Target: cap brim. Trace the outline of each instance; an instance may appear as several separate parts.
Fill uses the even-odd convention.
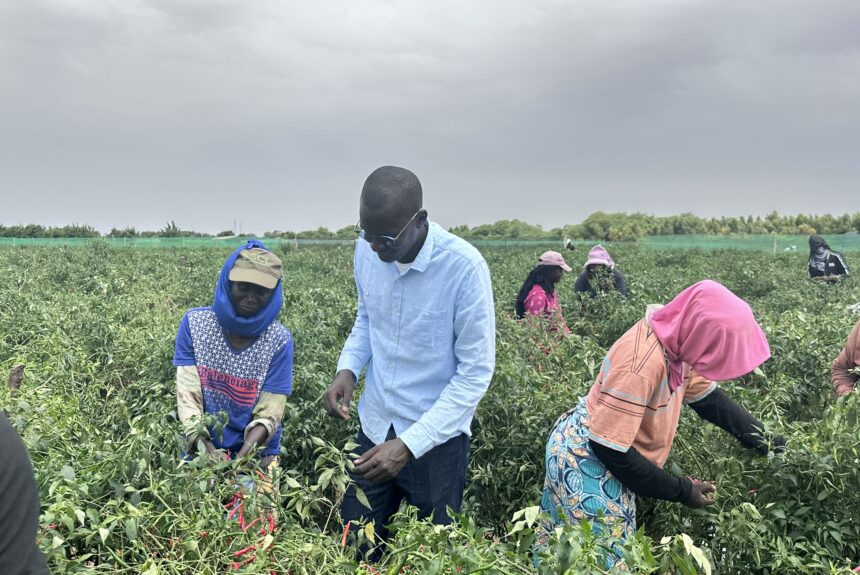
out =
[[[269,289],[275,289],[279,279],[272,276],[253,269],[249,269],[233,268],[230,272],[228,277],[230,281],[251,283]]]
[[[560,264],[561,269],[562,269],[566,272],[571,272],[572,270],[572,269],[569,265],[565,264]]]
[[[590,265],[603,265],[608,267],[612,267],[610,263],[604,260],[588,260],[585,265],[586,267]]]

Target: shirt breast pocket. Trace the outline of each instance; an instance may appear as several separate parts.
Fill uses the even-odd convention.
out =
[[[363,287],[361,289],[362,297],[366,311],[369,310],[380,310],[382,296],[380,292],[369,287]]]
[[[366,310],[373,310],[378,313],[382,309],[383,289],[384,287],[379,279],[368,273],[361,279],[360,286],[362,297]]]
[[[446,333],[452,330],[447,319],[447,310],[438,310],[417,306],[410,306],[408,310],[409,315],[405,323],[405,333],[409,339],[410,345],[422,350],[437,350],[446,343]]]

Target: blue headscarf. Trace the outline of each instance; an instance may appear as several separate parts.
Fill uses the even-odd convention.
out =
[[[260,248],[270,252],[263,243],[255,239],[251,239],[245,244],[235,250],[223,265],[219,277],[212,308],[222,328],[230,333],[245,337],[256,337],[263,333],[276,318],[282,306],[283,301],[282,288],[282,280],[278,280],[271,298],[267,305],[252,317],[244,317],[237,314],[230,296],[231,282],[229,278],[229,274],[241,251],[254,248]]]

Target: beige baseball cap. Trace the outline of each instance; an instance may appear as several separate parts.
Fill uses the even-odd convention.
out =
[[[283,274],[282,263],[279,258],[272,253],[260,248],[251,248],[240,252],[228,276],[230,281],[252,283],[270,289],[274,289]]]

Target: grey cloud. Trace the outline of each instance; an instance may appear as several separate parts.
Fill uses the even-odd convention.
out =
[[[424,182],[431,213],[446,225],[516,217],[550,226],[576,221],[598,209],[674,213],[690,210],[705,215],[846,210],[860,172],[854,157],[860,117],[856,104],[860,91],[860,8],[853,0],[731,2],[455,1],[254,2],[154,0],[114,3],[81,0],[77,2],[16,2],[0,7],[0,126],[0,194],[17,198],[0,216],[0,223],[86,221],[103,229],[122,224],[153,228],[172,218],[184,226],[213,232],[230,226],[237,215],[254,231],[345,225],[355,220],[357,193],[365,176],[378,165],[393,163],[412,168]]]

